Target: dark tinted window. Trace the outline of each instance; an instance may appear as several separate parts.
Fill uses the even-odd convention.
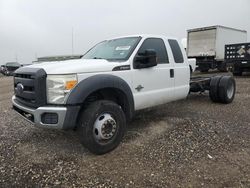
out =
[[[173,54],[175,62],[178,63],[183,63],[184,61],[182,52],[178,43],[176,40],[168,40]]]
[[[15,62],[10,62],[5,64],[7,65],[5,66],[9,66],[18,67],[21,65],[19,63]]]
[[[157,55],[157,62],[160,63],[169,63],[168,57],[165,45],[162,39],[156,38],[149,38],[145,40],[140,48],[138,52],[139,53],[137,54],[142,53],[147,49],[151,49],[156,51]]]

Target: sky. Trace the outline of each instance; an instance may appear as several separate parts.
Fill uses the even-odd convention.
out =
[[[0,0],[0,65],[12,61],[17,61],[23,64],[29,64],[38,57],[58,55],[72,55],[72,50],[74,54],[83,54],[90,48],[97,43],[107,38],[135,34],[157,34],[175,37],[181,39],[187,36],[186,30],[192,28],[215,25],[221,25],[246,30],[248,31],[248,41],[250,41],[250,0],[153,0],[55,0]],[[73,51],[72,49],[72,32],[73,33]]]

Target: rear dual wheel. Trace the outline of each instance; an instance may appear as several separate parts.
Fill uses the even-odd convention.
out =
[[[213,102],[218,102],[226,104],[231,103],[233,100],[235,95],[236,87],[235,81],[233,77],[229,76],[214,76],[216,77],[212,77],[210,83],[210,90],[209,94],[210,98]]]
[[[209,93],[210,99],[214,102],[219,102],[220,100],[218,93],[220,92],[218,92],[219,90],[219,83],[221,79],[221,76],[214,76],[216,77],[212,77],[210,83],[210,89]]]

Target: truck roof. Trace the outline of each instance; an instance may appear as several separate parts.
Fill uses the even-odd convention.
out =
[[[109,40],[122,38],[129,37],[135,37],[150,38],[164,38],[178,40],[176,37],[171,37],[163,35],[149,34],[136,34],[132,35],[123,36],[113,37],[106,40]]]
[[[187,32],[193,32],[207,30],[221,28],[233,30],[241,32],[246,32],[244,33],[248,32],[246,30],[242,30],[228,27],[219,25],[214,25],[216,26],[209,26],[205,27],[195,28],[187,30]]]

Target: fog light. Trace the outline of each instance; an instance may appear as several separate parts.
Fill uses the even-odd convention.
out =
[[[58,122],[58,114],[54,113],[43,113],[41,117],[41,120],[43,124],[57,124]]]

